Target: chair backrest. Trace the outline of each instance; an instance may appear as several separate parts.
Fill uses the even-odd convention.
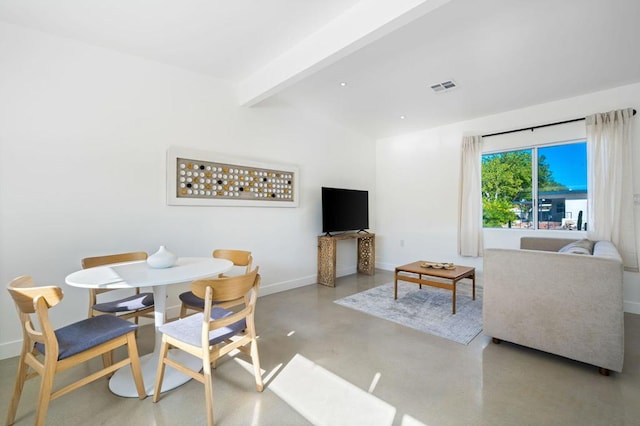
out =
[[[197,296],[205,300],[204,318],[210,318],[210,314],[212,307],[212,302],[215,303],[214,307],[220,307],[227,308],[240,305],[245,305],[244,308],[235,314],[224,320],[234,320],[225,322],[231,323],[247,317],[253,317],[258,291],[260,279],[258,272],[258,266],[252,272],[242,275],[221,278],[197,280],[191,283],[191,291]]]
[[[129,252],[123,253],[83,258],[81,262],[83,269],[123,262],[146,260],[148,256],[146,252]],[[92,317],[92,306],[97,303],[97,299],[96,295],[110,291],[113,289],[89,289],[89,295],[90,299],[89,304],[89,317]]]
[[[131,261],[146,260],[148,256],[146,252],[130,252],[126,253],[123,253],[108,255],[92,257],[87,257],[82,259],[82,268],[85,269],[93,267],[123,262]]]
[[[250,251],[227,249],[217,249],[213,251],[212,256],[215,258],[227,259],[233,262],[234,266],[238,266],[245,267],[245,274],[250,272],[251,270],[253,259]]]
[[[49,320],[48,313],[48,309],[58,304],[63,298],[63,292],[61,288],[56,286],[50,286],[34,287],[34,282],[32,277],[28,276],[21,276],[13,280],[8,284],[7,288],[16,306],[20,318],[23,334],[23,344],[27,344],[31,341],[31,345],[36,342],[44,344],[47,348],[47,353],[57,359],[58,349],[58,345],[54,330]],[[31,315],[35,314],[38,321],[39,329],[34,325]]]

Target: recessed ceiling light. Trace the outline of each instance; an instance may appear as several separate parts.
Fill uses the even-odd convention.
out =
[[[401,115],[398,117],[402,120],[404,120],[406,118],[405,115]]]
[[[346,87],[347,86],[347,82],[341,82],[338,84],[342,87]]]

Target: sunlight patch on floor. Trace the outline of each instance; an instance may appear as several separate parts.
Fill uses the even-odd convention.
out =
[[[405,414],[402,419],[401,426],[428,426],[411,416]]]
[[[332,426],[361,424],[373,426],[378,425],[383,426],[392,425],[396,411],[394,407],[312,362],[300,354],[296,354],[292,359],[273,380],[268,388],[276,394],[309,421],[318,426],[328,425]]]
[[[372,380],[371,384],[368,390],[369,393],[373,393],[378,382],[381,376],[381,372],[377,372]]]

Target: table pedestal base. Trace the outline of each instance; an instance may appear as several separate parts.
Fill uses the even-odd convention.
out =
[[[133,397],[137,398],[138,394],[134,383],[132,373],[130,368],[122,368],[114,373],[109,382],[109,389],[115,394],[124,397]],[[148,396],[152,396],[154,392],[155,381],[159,358],[159,354],[155,352],[140,357],[141,368],[145,389]],[[191,377],[181,373],[169,366],[165,366],[165,370],[161,392],[164,392],[175,388],[191,380]],[[194,371],[200,371],[202,368],[202,360],[183,351],[173,349],[169,351],[169,358],[174,360]]]

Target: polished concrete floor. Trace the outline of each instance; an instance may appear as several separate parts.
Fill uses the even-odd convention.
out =
[[[390,272],[378,271],[374,277],[355,275],[339,278],[335,288],[314,285],[259,298],[256,317],[261,361],[265,379],[265,391],[258,394],[244,355],[223,359],[214,372],[214,397],[216,421],[218,425],[396,425],[400,426],[439,425],[640,425],[640,315],[625,315],[626,349],[624,372],[605,377],[598,374],[597,368],[508,343],[494,345],[482,333],[466,346],[369,316],[334,304],[334,300],[393,280]],[[163,394],[159,402],[117,397],[109,392],[106,380],[101,380],[51,402],[46,423],[55,425],[205,425],[203,386],[194,380]],[[12,390],[17,358],[0,361],[0,412],[4,417]],[[19,408],[16,425],[33,424],[38,379],[27,382]],[[152,351],[154,335],[152,326],[144,326],[138,335],[141,353]],[[58,383],[68,381],[75,373],[62,373]]]

